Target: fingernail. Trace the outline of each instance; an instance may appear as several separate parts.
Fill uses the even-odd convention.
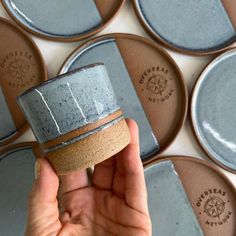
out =
[[[37,159],[35,163],[35,179],[37,180],[40,176],[41,164],[39,159]]]

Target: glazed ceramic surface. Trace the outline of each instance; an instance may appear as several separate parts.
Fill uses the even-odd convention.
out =
[[[22,0],[2,0],[7,7],[7,8],[16,19],[27,27],[31,30],[50,37],[66,37],[64,38],[78,36],[93,30],[98,27],[102,24],[102,19],[94,1],[95,0],[65,0],[61,1],[49,0]]]
[[[120,106],[124,111],[126,117],[135,119],[139,126],[140,132],[140,136],[141,154],[144,158],[148,156],[154,152],[159,149],[158,141],[153,133],[148,119],[145,113],[134,88],[125,64],[123,60],[122,56],[116,43],[114,39],[107,39],[98,42],[83,50],[75,53],[62,69],[61,73],[69,71],[81,66],[99,61],[103,62],[106,66],[107,69]]]
[[[153,165],[145,169],[145,176],[147,188],[148,196],[148,201],[149,209],[153,226],[153,235],[158,236],[165,236],[169,235],[174,236],[202,236],[204,235],[193,210],[190,203],[180,179],[179,178],[172,161],[164,161]]]
[[[5,97],[1,88],[0,86],[0,107],[1,111],[0,120],[0,142],[10,138],[16,133],[16,127],[7,104]]]
[[[1,155],[0,156],[0,187],[1,191],[0,198],[0,223],[1,235],[23,235],[25,229],[27,214],[28,196],[31,189],[32,184],[34,180],[34,172],[35,156],[30,145],[25,147],[17,148],[10,151]]]
[[[148,30],[152,32],[152,34],[169,44],[177,48],[186,50],[203,52],[215,50],[225,47],[232,43],[236,38],[236,33],[234,25],[233,25],[221,0],[177,0],[170,0],[166,1],[160,0],[135,0],[135,4],[139,15]]]
[[[41,143],[54,139],[62,135],[99,120],[113,113],[119,109],[107,72],[103,64],[96,64],[72,71],[64,75],[52,79],[40,86],[33,88],[18,98],[19,103],[25,113],[38,140]]]
[[[229,168],[234,171],[236,171],[236,107],[236,61],[236,50],[232,50],[220,56],[209,65],[201,75],[194,90],[191,107],[192,109],[192,121],[194,129],[198,139],[205,150],[212,158],[225,167]]]

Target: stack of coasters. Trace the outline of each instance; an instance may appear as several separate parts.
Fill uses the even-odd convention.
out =
[[[236,6],[236,2],[229,0],[206,0],[208,1],[200,0],[198,1],[194,0],[182,1],[170,0],[166,1],[160,0],[134,0],[133,2],[138,17],[145,29],[159,42],[175,50],[186,53],[197,54],[207,54],[219,52],[227,49],[233,46],[232,44],[236,41],[236,16],[235,12]]]
[[[180,70],[170,56],[161,48],[147,39],[135,35],[125,34],[111,34],[98,37],[85,43],[72,53],[62,67],[59,73],[64,73],[81,66],[96,62],[103,62],[107,69],[120,106],[124,111],[125,116],[136,120],[139,126],[140,132],[141,158],[145,162],[151,159],[158,153],[163,151],[173,142],[184,122],[187,109],[187,93],[185,84]]]
[[[199,236],[203,235],[210,236],[221,235],[234,236],[236,231],[235,219],[236,213],[236,192],[234,187],[230,181],[217,169],[203,161],[189,157],[175,156],[177,157],[166,157],[162,160],[150,163],[145,168],[145,175],[148,194],[148,200],[149,208],[153,225],[153,235],[163,235]]]
[[[27,125],[23,115],[16,103],[16,97],[27,89],[40,83],[47,79],[47,72],[40,52],[36,45],[24,32],[17,28],[11,23],[3,18],[0,18],[0,34],[1,38],[0,49],[0,117],[0,146],[7,144],[17,138],[21,133],[27,129]]]
[[[34,34],[45,38],[60,41],[74,41],[83,39],[91,36],[97,33],[107,26],[116,15],[124,4],[125,0],[65,0],[61,1],[49,0],[45,1],[37,0],[31,1],[33,0],[2,0],[3,5],[11,17],[21,26],[25,29]]]

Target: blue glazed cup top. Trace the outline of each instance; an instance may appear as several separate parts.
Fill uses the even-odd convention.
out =
[[[18,97],[18,103],[25,114],[28,121],[39,143],[43,143],[54,139],[62,135],[97,121],[111,114],[120,109],[105,67],[103,63],[97,63],[74,70],[70,72],[54,78],[40,85],[30,89]]]

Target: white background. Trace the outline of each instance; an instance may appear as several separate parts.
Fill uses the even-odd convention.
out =
[[[60,43],[44,40],[34,37],[33,37],[40,49],[46,62],[48,69],[49,78],[55,76],[58,72],[61,66],[70,53],[79,46],[82,42],[70,43]],[[185,124],[175,141],[162,155],[185,155],[192,156],[209,160],[199,147],[193,135],[190,125],[189,117],[187,117]],[[101,34],[117,32],[131,33],[151,38],[146,33],[140,24],[134,12],[134,10],[130,0],[128,0],[119,14],[107,28],[100,33]],[[191,91],[194,83],[203,69],[209,61],[213,59],[213,56],[207,57],[195,57],[183,55],[168,50],[179,66],[183,73],[188,89],[189,95]],[[16,143],[35,140],[34,136],[29,129],[25,134],[16,141]],[[230,173],[226,171],[223,172],[233,181],[236,188],[236,175]],[[0,16],[9,17],[0,3]]]

